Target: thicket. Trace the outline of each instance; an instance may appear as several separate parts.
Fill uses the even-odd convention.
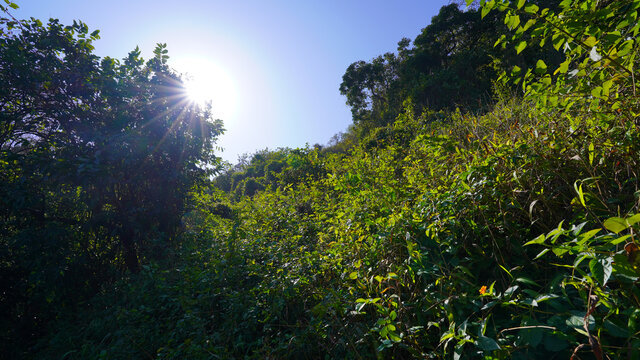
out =
[[[46,333],[46,327],[64,314],[84,307],[97,292],[129,273],[139,273],[142,264],[172,256],[191,188],[207,179],[208,168],[214,168],[218,160],[212,152],[215,140],[222,131],[222,122],[211,119],[210,109],[193,106],[187,99],[180,76],[169,68],[165,45],[158,45],[151,60],[145,61],[137,48],[121,61],[107,57],[101,59],[93,54],[93,43],[99,36],[98,31],[90,32],[86,24],[79,22],[66,26],[52,18],[47,25],[36,19],[15,20],[6,9],[17,5],[5,0],[0,8],[7,17],[0,17],[0,338],[1,357],[22,357],[30,346]]]
[[[393,123],[373,130],[346,153],[309,149],[262,152],[239,168],[245,192],[250,178],[264,186],[250,193],[230,193],[226,180],[192,189],[193,201],[182,219],[184,231],[176,247],[177,256],[148,262],[139,274],[104,288],[82,308],[60,313],[57,321],[48,324],[48,334],[29,350],[35,358],[202,358],[335,358],[528,359],[532,358],[633,359],[640,357],[640,252],[637,233],[640,222],[638,86],[633,75],[637,64],[640,1],[561,1],[555,10],[522,1],[484,1],[479,16],[500,12],[510,32],[498,40],[518,53],[528,47],[551,43],[567,57],[555,67],[538,58],[530,68],[507,68],[499,80],[506,89],[521,88],[523,96],[504,95],[491,111],[479,116],[459,111],[415,113],[416,105],[408,99]],[[292,178],[284,176],[291,169],[301,170]]]

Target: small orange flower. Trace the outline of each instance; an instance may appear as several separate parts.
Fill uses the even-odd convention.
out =
[[[488,287],[484,285],[479,289],[479,293],[482,295],[484,295],[486,292],[487,288]]]

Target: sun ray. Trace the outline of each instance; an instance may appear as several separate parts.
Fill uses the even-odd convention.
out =
[[[235,83],[228,71],[211,61],[199,58],[187,58],[176,62],[176,68],[184,73],[184,85],[188,99],[199,106],[203,106],[210,101],[211,104],[211,111],[214,119],[219,119],[228,120],[233,117],[236,110],[237,97]]]

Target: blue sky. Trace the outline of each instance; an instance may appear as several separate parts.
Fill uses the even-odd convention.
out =
[[[289,0],[259,1],[255,0],[217,1],[114,0],[108,1],[64,0],[14,0],[21,8],[12,13],[18,18],[34,17],[43,20],[53,17],[66,24],[76,19],[85,22],[91,30],[99,29],[101,38],[95,44],[97,55],[123,58],[138,45],[145,58],[149,58],[156,43],[167,43],[170,57],[169,64],[184,72],[199,73],[188,66],[196,59],[223,74],[234,88],[235,104],[221,116],[227,130],[217,144],[225,149],[219,153],[226,161],[235,162],[240,154],[267,148],[296,147],[317,143],[324,144],[337,132],[344,131],[351,122],[351,114],[338,90],[342,75],[350,64],[359,60],[369,60],[376,56],[396,49],[398,41],[404,37],[414,38],[449,0],[410,0],[404,1],[374,0],[325,0],[321,1]]]

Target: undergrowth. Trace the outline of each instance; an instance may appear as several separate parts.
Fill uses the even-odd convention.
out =
[[[605,124],[589,114],[557,118],[514,102],[497,106],[493,112],[480,117],[456,113],[438,121],[428,114],[416,118],[409,110],[390,126],[376,148],[356,147],[347,155],[332,154],[320,159],[327,176],[284,187],[267,189],[231,205],[235,215],[229,220],[213,214],[226,195],[212,188],[200,189],[197,206],[185,216],[186,231],[178,264],[148,266],[140,275],[105,289],[82,313],[70,315],[54,326],[57,334],[40,343],[41,358],[374,358],[539,358],[598,357],[598,351],[612,358],[636,358],[640,343],[637,241],[634,234],[638,221],[638,119],[620,118],[616,124]]]
[[[635,359],[640,357],[639,216],[640,125],[634,68],[637,63],[640,2],[561,1],[558,14],[525,1],[483,1],[482,15],[495,10],[505,12],[505,24],[515,34],[501,36],[496,45],[514,45],[518,53],[531,44],[551,41],[556,49],[562,48],[567,59],[552,73],[543,60],[527,71],[514,67],[511,76],[502,75],[503,85],[523,87],[524,99],[504,100],[489,113],[477,116],[458,112],[413,114],[410,100],[393,124],[372,131],[346,154],[307,149],[288,153],[260,168],[258,160],[241,174],[243,185],[229,194],[210,186],[194,191],[195,204],[183,218],[184,233],[175,263],[148,265],[140,274],[108,286],[78,313],[63,314],[34,350],[35,358],[70,359],[128,358],[189,359],[245,358],[250,359],[386,358],[467,359]],[[262,171],[263,183],[251,177],[248,170]]]

